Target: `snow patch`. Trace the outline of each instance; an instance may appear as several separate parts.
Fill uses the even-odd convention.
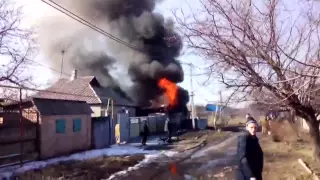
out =
[[[159,142],[159,138],[161,137],[157,136],[151,136],[150,138],[149,136],[146,144],[149,145],[159,145],[163,144],[163,142],[162,144],[160,140]],[[140,146],[141,144],[141,138],[137,138],[136,140],[131,140],[132,142],[126,144],[133,146]]]
[[[164,156],[170,157],[174,156],[179,152],[171,151],[164,151],[154,154],[149,154],[145,155],[145,156],[144,160],[140,161],[139,163],[134,166],[122,171],[117,172],[111,175],[107,180],[111,180],[119,176],[122,176],[127,174],[131,171],[133,171],[139,169],[139,168],[149,164],[149,163],[153,162],[162,157],[166,157]]]
[[[146,150],[131,146],[125,145],[114,145],[109,148],[96,150],[92,150],[74,154],[69,156],[64,156],[47,160],[43,161],[35,161],[24,164],[21,168],[19,165],[15,166],[8,167],[0,169],[0,179],[3,178],[9,178],[13,175],[17,173],[21,173],[32,170],[36,169],[40,169],[45,167],[49,165],[53,165],[62,162],[76,160],[81,161],[99,157],[102,156],[115,156],[124,155],[145,154],[155,154],[159,153],[159,151],[151,150]]]
[[[185,180],[195,180],[197,179],[191,176],[192,175],[185,174],[184,176]]]

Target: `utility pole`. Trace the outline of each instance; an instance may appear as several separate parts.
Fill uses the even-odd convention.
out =
[[[194,129],[196,128],[195,119],[195,114],[194,110],[195,112],[194,105],[194,99],[193,84],[193,66],[190,62],[188,65],[190,66],[190,88],[191,104],[191,117],[193,128]]]
[[[214,104],[216,104],[216,107],[214,115],[213,116],[213,111],[212,114],[214,123],[214,127],[216,131],[217,129],[217,121],[218,123],[221,117],[222,103],[222,94],[220,89],[219,94],[220,98],[218,102]]]
[[[218,115],[218,120],[222,119],[221,118],[222,112],[222,94],[220,89],[219,94],[220,98],[219,100],[219,104],[218,108],[219,106],[218,110],[219,116]]]
[[[20,124],[20,136],[21,140],[23,139],[24,137],[24,126],[23,121],[22,106],[22,89],[20,86],[19,91],[19,108]],[[22,141],[21,142],[20,140],[20,167],[22,167],[23,163],[24,146],[24,145]]]
[[[64,59],[64,56],[65,50],[62,50],[61,53],[62,57],[61,66],[60,79],[62,77],[63,71],[63,65],[64,61],[63,63]]]
[[[191,113],[191,117],[193,129],[197,128],[196,127],[195,118],[195,114],[194,99],[193,84],[193,64],[191,63],[187,63],[180,61],[178,61],[182,64],[187,65],[190,67],[190,92],[189,90],[190,94],[190,99]]]

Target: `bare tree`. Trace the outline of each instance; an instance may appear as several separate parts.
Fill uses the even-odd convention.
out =
[[[32,29],[24,29],[21,27],[22,11],[21,7],[17,7],[14,3],[9,0],[0,0],[0,60],[0,83],[9,83],[17,85],[25,84],[26,82],[30,82],[31,77],[26,68],[31,64],[30,58],[34,53],[35,48],[32,37],[33,33]]]
[[[276,0],[255,1],[249,0],[244,1],[234,0],[201,0],[202,8],[200,12],[194,13],[189,17],[184,16],[183,10],[180,16],[177,11],[173,12],[180,27],[180,31],[183,35],[189,48],[206,59],[208,63],[210,71],[209,75],[220,79],[229,89],[233,89],[235,95],[232,101],[243,101],[248,99],[253,92],[261,91],[271,94],[273,98],[263,101],[263,97],[254,98],[253,100],[260,103],[285,106],[295,112],[297,116],[304,118],[308,123],[314,146],[314,158],[320,159],[319,121],[316,117],[317,107],[314,100],[315,96],[319,92],[317,86],[320,74],[320,49],[319,16],[316,12],[316,2],[301,1],[286,3],[286,1]],[[290,7],[293,3],[295,7]]]
[[[20,86],[27,86],[34,85],[32,82],[32,76],[30,72],[30,66],[33,65],[33,61],[31,59],[35,53],[36,47],[33,38],[33,30],[31,29],[22,28],[21,24],[22,18],[22,8],[15,5],[12,1],[8,0],[0,0],[0,84],[12,84]],[[15,89],[11,89],[0,87],[0,97],[9,100],[14,100],[19,99],[19,90]]]

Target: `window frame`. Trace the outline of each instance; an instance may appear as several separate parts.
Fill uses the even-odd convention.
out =
[[[82,130],[82,119],[80,118],[74,118],[72,119],[73,125],[73,132],[81,132]],[[80,123],[79,128],[78,130],[75,125],[77,124],[74,122],[80,122],[79,125]]]
[[[60,118],[56,119],[55,121],[56,131],[55,129],[56,133],[57,134],[62,134],[66,133],[66,119]],[[59,122],[63,122],[62,123],[64,127],[63,128],[63,130],[59,130],[58,126]]]

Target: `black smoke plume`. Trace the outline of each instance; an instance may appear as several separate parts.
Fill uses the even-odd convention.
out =
[[[127,43],[125,44],[117,42],[87,27],[59,12],[56,14],[44,17],[39,29],[40,31],[39,40],[42,50],[46,57],[55,68],[60,69],[63,58],[63,71],[69,73],[74,69],[77,69],[80,75],[91,75],[96,76],[103,86],[119,88],[138,104],[146,104],[162,95],[163,91],[158,86],[159,79],[164,77],[176,83],[182,82],[184,77],[183,71],[180,64],[176,59],[180,54],[182,46],[182,41],[180,37],[174,30],[174,25],[173,21],[164,19],[162,15],[154,12],[155,7],[159,0],[53,0],[57,3],[69,10],[82,17],[100,28]],[[183,102],[188,101],[188,96],[184,89],[180,89],[181,94],[187,95],[180,101]],[[130,44],[133,48],[128,47],[126,44]]]

